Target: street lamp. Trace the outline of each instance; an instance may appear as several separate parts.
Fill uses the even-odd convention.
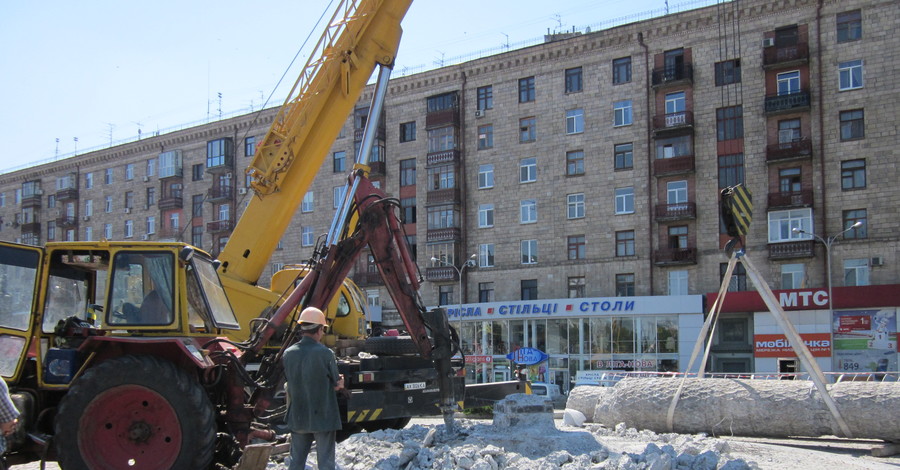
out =
[[[804,234],[809,235],[820,241],[825,246],[826,252],[826,269],[828,296],[830,314],[833,320],[834,310],[834,304],[832,294],[831,256],[830,251],[831,247],[838,237],[851,230],[853,230],[863,225],[861,221],[857,221],[853,225],[842,231],[830,237],[824,238],[817,235],[795,227],[791,231],[798,234]]]
[[[459,292],[459,308],[458,312],[460,324],[460,329],[459,334],[462,335],[462,314],[463,292],[462,286],[463,280],[463,273],[467,268],[476,266],[475,258],[477,258],[477,254],[473,254],[459,267],[433,256],[431,259],[432,262],[436,262],[446,266],[454,268],[458,274]]]

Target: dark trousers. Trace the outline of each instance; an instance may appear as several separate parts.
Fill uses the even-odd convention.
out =
[[[336,431],[325,431],[327,432],[305,433],[291,432],[291,449],[290,453],[291,459],[289,470],[304,470],[306,465],[307,458],[314,440],[316,444],[317,462],[319,470],[336,470],[335,457]]]

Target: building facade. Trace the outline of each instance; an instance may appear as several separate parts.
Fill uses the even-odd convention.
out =
[[[480,308],[508,302],[566,303],[567,299],[673,299],[718,291],[727,264],[722,248],[729,238],[719,216],[719,190],[741,183],[753,194],[753,222],[745,239],[746,251],[774,290],[898,284],[898,264],[897,109],[900,99],[891,79],[897,74],[900,12],[893,1],[742,0],[583,34],[554,35],[542,44],[392,80],[371,166],[377,183],[401,202],[404,227],[426,282],[421,292],[427,305]],[[35,244],[53,240],[178,239],[218,253],[251,195],[243,171],[275,114],[266,110],[0,175],[0,239]],[[328,226],[366,123],[370,89],[345,125],[272,261],[272,270],[307,259]],[[723,371],[776,367],[753,354],[758,310],[725,311],[715,342],[711,367]],[[618,364],[612,340],[598,351],[582,349],[596,315],[579,316],[563,343],[581,345],[570,364],[555,363],[554,369],[573,372]],[[388,323],[399,324],[370,257],[363,256],[352,274]],[[471,346],[494,333],[492,324],[462,315],[463,337]],[[617,330],[610,325],[608,334],[631,335],[616,352],[639,361],[641,328]],[[549,339],[527,334],[528,318],[520,331],[506,324],[504,343],[538,347]],[[731,281],[731,291],[755,290],[739,264]],[[661,360],[637,369],[669,370],[674,366]],[[509,352],[497,350],[485,355],[499,361]],[[664,315],[696,314],[675,309]]]

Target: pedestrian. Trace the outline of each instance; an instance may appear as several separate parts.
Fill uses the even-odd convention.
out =
[[[291,459],[289,470],[304,470],[312,441],[316,441],[318,469],[323,470],[332,470],[336,468],[335,457],[336,433],[342,426],[336,391],[344,388],[344,378],[338,371],[334,353],[321,342],[327,327],[325,316],[320,309],[309,307],[302,311],[298,321],[301,334],[301,340],[285,350],[283,362],[287,383],[288,406],[287,424],[291,431]]]
[[[2,433],[2,437],[0,437],[0,470],[5,470],[8,468],[5,461],[4,455],[7,449],[7,437],[11,436],[16,431],[18,420],[19,412],[13,403],[9,393],[8,387],[5,381],[0,378],[0,433]]]

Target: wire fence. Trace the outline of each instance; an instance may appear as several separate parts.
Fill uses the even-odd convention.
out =
[[[606,386],[612,386],[619,381],[625,378],[681,378],[685,377],[692,378],[699,378],[699,373],[638,371],[633,372],[615,371],[597,371],[600,375],[600,379],[595,384],[593,380],[584,380],[576,383],[580,385],[589,384]],[[900,372],[823,372],[828,383],[853,382],[866,382],[893,383],[900,382]],[[810,380],[810,374],[805,372],[795,373],[774,373],[770,372],[756,373],[732,373],[712,372],[703,374],[703,378],[712,379],[774,380]]]

